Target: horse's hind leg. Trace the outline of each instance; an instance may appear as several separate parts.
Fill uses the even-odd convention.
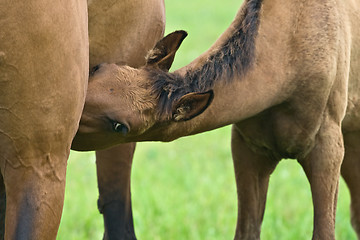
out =
[[[350,133],[344,134],[345,154],[344,160],[341,169],[341,173],[349,189],[351,196],[351,222],[353,227],[356,232],[359,239],[360,239],[360,132],[356,132],[354,133]]]
[[[97,177],[98,177],[99,197],[98,204],[100,212],[103,214],[105,227],[104,239],[122,239],[131,240],[136,239],[134,230],[131,205],[130,180],[132,161],[133,155],[135,148],[135,143],[131,143],[127,144],[123,144],[103,151],[96,151]]]
[[[5,239],[55,239],[60,221],[63,206],[65,182],[66,164],[66,156],[52,154],[44,156],[40,156],[32,161],[31,165],[26,165],[14,161],[3,164],[2,170],[4,177],[4,181],[6,189],[6,196],[7,200],[6,207],[6,224]]]
[[[232,152],[235,170],[238,199],[238,216],[235,239],[260,239],[260,229],[264,214],[268,186],[270,174],[273,172],[278,162],[270,159],[261,155],[256,154],[247,147],[243,139],[236,129],[236,125],[232,127]]]
[[[77,130],[85,98],[88,75],[88,60],[87,1],[53,1],[33,0],[30,5],[22,1],[0,1],[0,9],[7,9],[1,12],[0,46],[3,56],[0,65],[0,166],[6,192],[5,239],[55,239],[61,218],[64,195],[66,167],[72,140]],[[23,17],[27,21],[18,21],[19,16]]]
[[[328,121],[322,125],[316,138],[315,146],[309,154],[304,159],[298,159],[304,170],[310,183],[313,201],[314,211],[314,222],[313,239],[335,239],[335,220],[337,197],[340,172],[340,168],[343,158],[344,151],[342,135],[340,127],[336,124],[330,121]]]

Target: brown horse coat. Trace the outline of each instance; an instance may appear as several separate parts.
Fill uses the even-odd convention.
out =
[[[153,48],[158,40],[163,36],[165,25],[165,8],[163,0],[129,0],[115,1],[109,0],[94,0],[88,1],[89,17],[89,51],[90,56],[89,60],[90,72],[97,65],[106,62],[112,62],[121,65],[125,64],[134,67],[144,66],[146,62],[145,57],[148,51]],[[135,143],[121,144],[106,150],[96,151],[96,160],[99,194],[98,208],[104,217],[105,230],[104,239],[112,239],[116,238],[127,239],[136,239],[133,225],[131,204],[130,187],[130,176]]]
[[[5,239],[23,238],[32,239],[55,239],[61,215],[65,182],[66,163],[72,139],[77,129],[85,97],[89,68],[104,62],[125,63],[136,68],[145,64],[145,55],[163,34],[165,21],[163,0],[145,1],[141,0],[133,1],[98,1],[94,0],[75,2],[71,1],[66,4],[56,3],[49,4],[38,0],[31,3],[15,1],[10,4],[4,1],[0,2],[0,21],[1,25],[0,36],[0,134],[1,200],[5,201],[6,193],[6,215],[4,201],[0,208],[2,218],[0,229],[5,229]],[[130,196],[130,173],[134,144],[128,144],[106,151],[98,152],[99,206],[104,214],[105,224],[105,239],[117,237],[135,238],[132,222]],[[88,20],[87,7],[89,10],[89,23]]]
[[[55,239],[62,212],[64,194],[66,167],[71,143],[77,129],[84,103],[88,78],[88,49],[87,4],[85,0],[63,2],[38,0],[30,1],[2,1],[0,3],[0,145],[1,193],[2,198],[6,194],[5,239]],[[4,215],[3,208],[0,215]]]
[[[358,189],[360,163],[358,150],[360,122],[358,100],[358,81],[360,77],[360,32],[357,27],[360,17],[360,3],[351,0],[341,1],[334,0],[314,1],[246,0],[242,6],[233,22],[211,48],[188,65],[172,73],[167,72],[179,46],[187,33],[178,31],[162,39],[149,54],[147,66],[139,69],[105,64],[90,77],[89,88],[79,130],[73,144],[74,148],[85,150],[105,148],[117,143],[155,140],[170,141],[180,137],[210,130],[233,123],[232,148],[238,191],[239,206],[236,239],[258,239],[264,211],[269,177],[281,158],[296,158],[304,169],[311,185],[314,207],[314,239],[334,239],[335,214],[340,167],[344,156],[344,142],[347,150],[342,172],[352,194],[352,223],[360,236],[360,193]]]

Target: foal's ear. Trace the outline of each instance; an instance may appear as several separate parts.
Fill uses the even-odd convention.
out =
[[[156,66],[163,70],[168,71],[170,68],[173,62],[175,55],[175,54],[182,42],[185,38],[187,36],[187,32],[180,30],[181,31],[176,31],[172,33],[171,33],[159,41],[153,49],[149,51],[149,52],[146,58],[147,62],[147,65],[152,66]]]
[[[182,121],[186,121],[191,119],[197,116],[206,110],[206,109],[211,103],[213,99],[214,95],[213,91],[211,89],[210,91],[203,93],[190,93],[183,96],[174,104],[172,112],[172,119],[177,122]]]

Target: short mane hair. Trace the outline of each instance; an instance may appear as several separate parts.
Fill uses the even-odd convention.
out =
[[[200,68],[195,71],[188,71],[184,77],[176,73],[171,73],[156,69],[152,69],[148,68],[149,76],[152,81],[152,92],[158,97],[158,115],[171,114],[173,102],[177,100],[184,95],[191,92],[204,92],[210,90],[218,80],[231,80],[235,74],[243,76],[253,63],[255,52],[255,39],[257,35],[259,22],[259,16],[262,0],[247,0],[242,17],[236,27],[234,32],[218,51],[209,57]]]

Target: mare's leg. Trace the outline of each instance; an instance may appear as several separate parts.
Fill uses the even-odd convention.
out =
[[[314,147],[310,153],[303,159],[298,159],[304,170],[310,183],[312,193],[314,212],[314,220],[313,239],[335,239],[335,220],[337,197],[340,172],[340,168],[344,154],[344,148],[341,130],[339,125],[330,121],[328,121],[322,125],[316,138]]]
[[[49,153],[32,160],[32,163],[26,162],[10,161],[3,164],[2,169],[6,191],[6,226],[5,239],[55,239],[60,221],[63,206],[65,182],[66,164],[66,155],[57,155]],[[27,155],[18,156],[21,158]]]
[[[103,214],[104,218],[105,230],[104,239],[127,239],[136,239],[133,223],[131,203],[130,183],[132,160],[135,147],[135,143],[130,143],[128,144],[122,144],[109,149],[96,152],[96,158],[99,194],[100,194],[98,203],[100,212]]]
[[[359,239],[360,239],[360,178],[360,132],[350,133],[344,134],[345,155],[341,170],[342,175],[349,189],[351,196],[351,222],[353,227],[356,232]]]
[[[0,142],[0,166],[6,192],[5,239],[44,239],[48,240],[55,239],[60,221],[63,203],[67,160],[70,150],[70,146],[77,129],[84,103],[88,76],[88,60],[87,1],[51,1],[35,0],[28,2],[17,1],[0,1],[1,26],[0,31]]]
[[[234,164],[237,187],[238,201],[238,216],[235,239],[260,239],[260,229],[264,214],[268,186],[270,174],[273,172],[278,162],[257,154],[248,148],[242,137],[238,132],[235,125],[232,127],[232,152]]]

